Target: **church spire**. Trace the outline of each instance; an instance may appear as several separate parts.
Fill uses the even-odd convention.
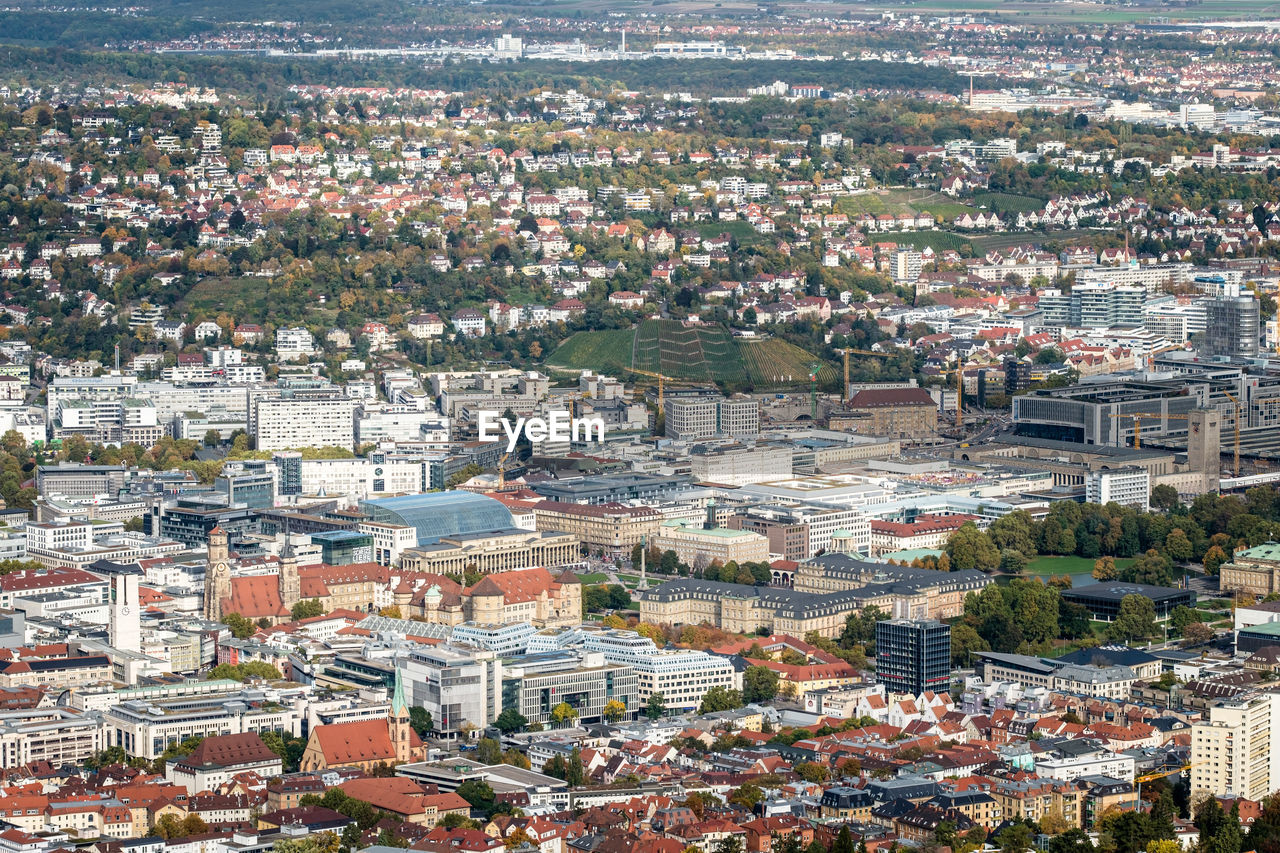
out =
[[[394,718],[402,715],[409,716],[409,707],[405,698],[403,684],[399,667],[396,667],[394,679],[393,693],[391,700],[391,716]]]

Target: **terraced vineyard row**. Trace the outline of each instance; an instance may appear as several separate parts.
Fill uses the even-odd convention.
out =
[[[805,387],[809,386],[811,365],[819,362],[813,355],[785,341],[778,339],[754,340],[746,339],[737,341],[737,348],[751,383],[757,390],[767,388],[790,388]],[[835,370],[828,364],[822,363],[819,372],[819,382],[824,384],[836,380]]]

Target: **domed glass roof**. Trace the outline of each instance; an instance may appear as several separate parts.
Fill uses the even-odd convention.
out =
[[[463,491],[447,491],[361,501],[360,506],[372,521],[414,527],[418,532],[418,546],[435,544],[443,537],[480,532],[515,528],[512,515],[501,502],[485,496]]]

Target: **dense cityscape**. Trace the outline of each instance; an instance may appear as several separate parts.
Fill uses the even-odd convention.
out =
[[[1280,11],[1266,0],[1127,3],[947,0],[860,3],[663,0],[195,4],[150,0],[119,6],[15,0],[0,9],[0,853],[1002,853],[1280,853]]]

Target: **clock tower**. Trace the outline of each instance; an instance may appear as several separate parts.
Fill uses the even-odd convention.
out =
[[[139,583],[141,572],[136,567],[114,567],[110,575],[109,592],[110,599],[109,612],[109,641],[112,648],[135,653],[140,652],[141,647]]]

